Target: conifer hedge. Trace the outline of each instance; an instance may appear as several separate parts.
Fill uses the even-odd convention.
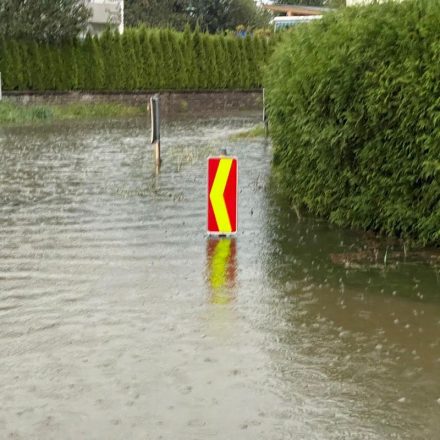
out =
[[[167,29],[154,29],[142,27],[137,29],[127,29],[123,36],[107,30],[100,38],[88,36],[82,41],[78,40],[67,42],[57,46],[50,46],[33,42],[0,40],[0,71],[2,75],[4,90],[33,91],[68,91],[72,90],[93,91],[130,91],[176,89],[247,89],[261,87],[261,66],[266,60],[269,54],[270,44],[266,37],[248,37],[244,40],[235,36],[213,35],[202,33],[198,30],[192,32],[188,27],[183,33]]]
[[[284,35],[269,63],[265,79],[271,132],[275,145],[274,162],[283,183],[295,203],[308,209],[311,213],[328,218],[338,225],[359,227],[439,246],[440,244],[440,0],[409,0],[347,9],[341,13],[330,14],[320,22],[300,26]]]

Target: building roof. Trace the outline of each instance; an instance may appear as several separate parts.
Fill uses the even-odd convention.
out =
[[[273,12],[284,13],[291,16],[306,16],[321,15],[332,10],[329,8],[321,7],[317,7],[298,5],[287,5],[279,4],[275,5],[269,4],[264,4],[262,7]]]

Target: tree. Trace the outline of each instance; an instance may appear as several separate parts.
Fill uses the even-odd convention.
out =
[[[94,91],[99,90],[103,87],[104,79],[104,64],[102,58],[102,54],[95,38],[93,38],[88,34],[84,42],[82,49],[85,62],[84,67],[84,82],[83,89],[92,90]]]
[[[77,0],[29,0],[25,1],[11,0],[1,0],[0,5],[0,35],[10,39],[30,40],[40,42],[58,42],[78,36],[86,27],[87,21],[91,15],[91,10],[86,7],[84,3]]]
[[[276,4],[284,4],[301,5],[308,6],[329,7],[334,7],[332,8],[338,7],[345,6],[347,0],[274,0],[273,3]]]
[[[226,37],[227,41],[227,45],[230,63],[230,74],[228,82],[228,88],[234,89],[242,87],[241,80],[241,64],[242,60],[241,55],[239,44],[240,39],[233,37]]]
[[[246,57],[248,66],[248,82],[246,85],[247,89],[249,87],[253,88],[258,86],[258,65],[257,54],[255,49],[256,47],[254,43],[254,39],[247,35],[244,41],[244,57]]]
[[[207,87],[211,89],[215,89],[218,85],[219,81],[219,68],[214,45],[213,36],[207,35],[203,40],[204,48],[206,56],[206,83]]]
[[[112,49],[113,62],[112,66],[113,78],[112,82],[115,86],[114,90],[122,90],[124,85],[125,76],[124,67],[124,56],[121,37],[119,32],[113,32],[113,45]]]
[[[186,66],[183,53],[184,44],[183,37],[175,32],[170,32],[170,44],[171,48],[173,65],[174,78],[173,79],[173,88],[178,89],[187,89],[189,80],[187,75]]]
[[[324,6],[327,2],[327,0],[275,0],[271,3],[278,4],[279,4],[288,5],[286,4],[293,5],[314,6]]]
[[[157,75],[157,70],[156,61],[154,57],[149,36],[149,33],[145,27],[142,27],[140,30],[139,39],[141,47],[141,62],[140,67],[141,71],[140,76],[140,88],[144,90],[149,90],[154,88],[154,82]]]
[[[229,73],[229,62],[226,57],[225,47],[222,43],[224,40],[224,38],[220,38],[216,36],[214,39],[214,45],[215,55],[217,66],[217,85],[216,83],[217,88],[224,89],[227,85],[227,80]]]
[[[268,14],[257,6],[254,0],[191,0],[190,12],[193,22],[197,22],[203,30],[213,33],[230,29],[234,29],[239,25],[244,25],[247,27],[264,26],[268,24],[269,18]]]
[[[181,30],[183,29],[188,19],[188,15],[190,0],[125,0],[124,12],[125,24],[128,26],[137,26],[143,24],[152,27],[172,27]]]
[[[136,36],[134,32],[127,30],[122,36],[121,41],[123,53],[123,61],[124,75],[123,89],[132,91],[138,89],[138,74],[136,60]]]
[[[160,48],[162,56],[162,75],[164,83],[164,88],[171,88],[173,81],[173,74],[174,76],[173,67],[173,55],[171,48],[170,40],[169,36],[170,30],[166,29],[159,30],[159,36]]]
[[[65,42],[62,47],[61,54],[62,52],[62,61],[64,69],[65,84],[66,90],[73,90],[77,88],[78,84],[78,69],[77,62],[75,54],[75,48],[74,41],[70,40]]]
[[[254,54],[256,63],[255,82],[256,82],[255,86],[261,86],[262,82],[263,71],[263,67],[266,61],[265,56],[265,52],[263,44],[265,38],[254,36],[253,42],[254,44]]]
[[[187,81],[186,88],[194,88],[196,85],[197,76],[197,72],[195,62],[195,57],[193,49],[192,35],[191,30],[189,24],[187,24],[184,31],[183,35],[182,44],[182,50],[185,68]]]
[[[240,88],[245,89],[249,88],[251,84],[250,69],[248,58],[246,53],[247,45],[245,42],[245,40],[240,38],[238,42],[240,61]]]
[[[9,88],[13,90],[20,90],[23,85],[24,80],[22,55],[20,46],[18,42],[13,40],[8,43],[7,48],[10,56],[9,61],[8,71],[9,77]]]
[[[141,24],[154,27],[171,27],[182,31],[186,24],[190,23],[193,30],[198,23],[202,30],[213,33],[230,29],[235,29],[237,25],[243,24],[247,27],[261,27],[268,24],[270,16],[267,12],[259,8],[253,0],[125,0],[125,21],[128,26],[135,26]]]
[[[207,88],[208,81],[207,66],[207,61],[204,40],[207,36],[201,33],[197,27],[193,35],[193,41],[192,39],[195,64],[194,80],[195,88],[199,88],[203,89]]]
[[[149,32],[149,40],[151,49],[155,64],[155,75],[152,79],[153,87],[155,89],[159,89],[164,87],[165,83],[165,75],[163,67],[164,65],[164,61],[159,38],[159,32],[156,30],[152,30],[154,31]]]
[[[116,64],[115,55],[115,45],[113,39],[113,34],[109,27],[104,32],[99,40],[99,44],[102,55],[104,69],[103,72],[103,80],[104,88],[111,89],[118,89],[117,76],[115,72],[117,68]]]
[[[51,62],[53,67],[54,76],[53,74],[53,89],[59,91],[67,89],[65,72],[63,66],[63,62],[62,58],[61,49],[58,47],[51,46],[52,58]]]

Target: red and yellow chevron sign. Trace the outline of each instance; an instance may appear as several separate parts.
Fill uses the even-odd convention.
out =
[[[238,163],[236,157],[219,156],[221,157],[212,157],[208,159],[208,189],[207,226],[208,234],[232,234],[237,232],[237,214],[238,194],[237,190],[238,178]]]

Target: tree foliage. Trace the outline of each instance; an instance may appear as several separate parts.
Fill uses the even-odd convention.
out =
[[[136,26],[142,24],[149,26],[172,27],[181,30],[189,23],[193,29],[198,25],[205,31],[213,33],[230,29],[234,29],[241,24],[249,27],[264,26],[268,24],[269,18],[268,14],[259,8],[253,0],[125,0],[125,18],[127,26]]]
[[[339,225],[360,227],[436,245],[440,245],[440,130],[439,85],[440,71],[439,56],[440,2],[427,0],[408,0],[404,2],[376,4],[361,8],[347,8],[341,13],[328,15],[322,21],[300,26],[285,34],[269,64],[265,80],[272,136],[275,144],[274,162],[284,185],[297,206],[303,206],[313,213],[327,218]]]
[[[90,10],[84,3],[77,0],[1,0],[0,5],[0,36],[7,38],[20,40],[44,42],[58,42],[75,37],[86,28],[87,21],[91,14]]]
[[[268,57],[269,51],[263,53],[258,48],[267,46],[267,38],[249,36],[244,39],[229,35],[212,35],[200,32],[198,28],[193,32],[187,27],[183,33],[166,29],[154,29],[142,27],[138,29],[130,28],[121,36],[118,32],[107,31],[99,38],[88,35],[84,40],[67,40],[60,44],[25,42],[0,38],[0,69],[5,90],[53,90],[124,91],[178,89],[231,89],[238,88],[247,89],[261,87],[261,66]]]
[[[327,0],[275,0],[271,3],[278,4],[301,5],[306,6],[325,6],[327,2]]]
[[[124,12],[125,22],[127,26],[138,26],[142,24],[151,27],[171,27],[179,29],[183,28],[188,19],[188,14],[189,0],[125,0]]]
[[[329,7],[334,8],[341,7],[346,5],[346,0],[274,0],[273,3],[276,4],[282,4],[299,5],[306,6],[325,7]]]
[[[244,25],[247,27],[266,26],[269,18],[264,11],[259,9],[253,0],[191,0],[191,18],[193,22],[197,22],[203,30],[213,33],[230,29],[234,29],[239,25]]]

